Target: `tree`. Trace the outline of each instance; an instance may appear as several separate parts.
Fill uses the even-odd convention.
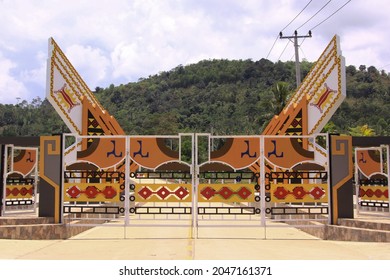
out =
[[[286,82],[278,82],[276,83],[275,83],[271,90],[273,94],[274,101],[273,105],[274,111],[275,114],[279,114],[287,104],[287,101],[290,95],[290,88],[288,83]]]
[[[362,126],[358,126],[350,128],[349,131],[351,136],[375,136],[375,132],[374,129],[371,128],[366,124]]]

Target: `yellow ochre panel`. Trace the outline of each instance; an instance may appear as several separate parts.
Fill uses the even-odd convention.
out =
[[[229,203],[234,202],[255,202],[255,196],[254,194],[255,190],[255,184],[199,184],[198,189],[198,202],[225,202]]]
[[[120,184],[116,183],[64,183],[64,201],[73,202],[120,202]]]
[[[139,183],[141,184],[134,184],[135,188],[134,190],[136,202],[192,202],[192,184],[145,184]]]
[[[297,203],[308,202],[319,202],[324,203],[328,202],[328,197],[327,184],[288,184],[278,183],[280,184],[270,183],[271,202]]]

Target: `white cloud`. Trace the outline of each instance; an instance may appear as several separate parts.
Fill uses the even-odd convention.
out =
[[[32,69],[25,69],[21,71],[21,80],[24,82],[31,82],[36,84],[39,85],[45,84],[46,80],[46,73],[47,69],[46,62],[47,54],[40,51],[39,51],[36,56],[35,58],[37,62],[37,67]]]
[[[101,0],[92,2],[88,0],[43,0],[39,1],[27,0],[0,0],[0,51],[3,55],[0,76],[2,90],[9,90],[8,87],[19,88],[18,94],[29,94],[30,99],[38,95],[43,98],[46,74],[47,39],[52,36],[69,57],[76,69],[91,88],[129,82],[173,68],[180,64],[195,63],[200,60],[217,58],[258,60],[266,57],[278,34],[302,9],[307,2],[287,0],[264,1],[254,0],[237,1],[232,0]],[[389,19],[387,14],[388,2],[383,0],[354,0],[331,18],[313,30],[313,38],[305,40],[300,56],[311,61],[316,60],[335,33],[341,36],[341,47],[347,63],[381,66],[390,64],[390,54],[387,49],[388,43],[387,33],[390,27]],[[323,6],[328,0],[313,1],[304,12],[284,31],[284,35],[289,35]],[[347,1],[332,1],[324,10],[299,30],[299,35],[305,33]],[[268,59],[277,61],[288,41],[278,39]],[[293,47],[291,42],[282,57],[283,61],[293,58]],[[31,90],[31,84],[39,84],[42,89],[38,93]]]
[[[71,45],[65,51],[66,55],[71,62],[75,69],[80,73],[82,77],[88,85],[98,85],[102,81],[107,78],[107,72],[110,65],[109,61],[104,54],[100,49],[91,47],[92,46]]]
[[[28,92],[23,83],[19,81],[14,77],[12,75],[12,69],[16,68],[16,65],[12,61],[8,59],[3,57],[0,51],[0,103],[7,104],[16,103],[18,98],[22,100],[28,98]]]

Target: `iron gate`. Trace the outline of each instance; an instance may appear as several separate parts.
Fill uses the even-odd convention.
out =
[[[38,170],[38,149],[29,147],[20,147],[9,144],[10,145],[5,145],[4,156],[3,183],[2,181],[4,187],[2,196],[3,200],[1,204],[3,208],[1,212],[5,215],[8,213],[24,211],[36,213],[38,198],[37,192]]]
[[[117,225],[126,227],[163,226],[186,227],[190,229],[192,237],[199,237],[203,228],[222,227],[246,227],[319,226],[316,222],[327,223],[329,219],[329,192],[327,142],[326,135],[303,136],[215,136],[208,134],[181,134],[174,136],[77,136],[67,133],[64,137],[63,178],[63,210],[64,220],[69,226],[82,225]]]
[[[357,212],[358,213],[374,214],[388,216],[390,212],[389,209],[390,202],[389,193],[390,183],[389,185],[390,168],[389,164],[390,156],[389,145],[384,145],[379,147],[361,148],[355,148],[355,188]]]

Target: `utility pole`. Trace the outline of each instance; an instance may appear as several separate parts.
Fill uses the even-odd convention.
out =
[[[311,38],[312,36],[312,34],[310,30],[308,34],[309,35],[298,36],[298,34],[296,30],[294,32],[294,36],[283,36],[282,32],[279,33],[280,40],[281,39],[288,39],[292,42],[294,43],[295,52],[295,56],[296,76],[296,81],[297,87],[300,85],[301,81],[301,75],[300,66],[299,53],[298,46],[299,48],[298,42],[298,38]],[[294,39],[294,41],[293,41],[290,39]]]

